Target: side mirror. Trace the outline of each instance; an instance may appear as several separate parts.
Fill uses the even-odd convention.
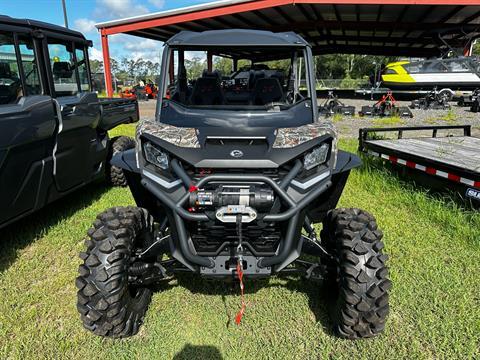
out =
[[[58,78],[72,78],[73,74],[73,70],[71,68],[69,63],[67,62],[54,62],[53,65],[53,75]]]

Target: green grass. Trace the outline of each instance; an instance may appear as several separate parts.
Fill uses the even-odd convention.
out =
[[[440,120],[444,121],[450,124],[455,124],[457,121],[457,117],[453,109],[449,109],[447,113],[444,116],[440,117]]]
[[[246,282],[248,307],[241,326],[233,325],[233,318],[239,307],[238,289],[232,290],[228,284],[207,282],[191,276],[170,282],[163,290],[155,293],[143,327],[137,336],[124,340],[101,339],[83,329],[76,308],[76,290],[74,284],[85,234],[96,214],[111,206],[134,204],[128,189],[110,189],[95,183],[0,232],[0,358],[34,359],[41,358],[96,359],[169,359],[173,357],[191,359],[233,358],[358,359],[417,359],[479,358],[480,330],[479,266],[480,262],[480,213],[460,209],[455,203],[401,181],[389,172],[369,165],[353,172],[341,200],[341,206],[364,208],[374,214],[385,234],[386,251],[390,256],[389,267],[394,285],[391,295],[391,311],[385,334],[375,339],[352,342],[332,336],[324,299],[316,284],[294,279],[274,279],[261,283]],[[340,142],[343,148],[353,151],[356,145],[354,141]],[[133,125],[128,125],[116,131],[133,134]]]
[[[453,109],[449,109],[447,113],[441,116],[437,117],[433,117],[427,118],[425,122],[428,124],[437,124],[440,122],[444,122],[450,125],[453,125],[457,123],[457,116],[454,111]]]
[[[380,127],[401,126],[406,124],[406,121],[402,119],[399,117],[386,117],[382,118],[373,118],[371,123],[375,126]]]

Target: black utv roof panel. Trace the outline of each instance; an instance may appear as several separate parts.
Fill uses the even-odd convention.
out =
[[[4,15],[0,15],[0,24],[8,24],[6,25],[25,27],[31,28],[34,30],[40,30],[51,31],[56,33],[79,38],[83,40],[87,40],[86,39],[83,34],[77,31],[69,29],[64,27],[35,20],[14,18]]]
[[[234,29],[230,30],[215,30],[199,32],[183,31],[170,38],[166,43],[170,46],[216,46],[220,47],[227,46],[278,46],[282,47],[286,46],[301,47],[310,46],[304,39],[293,32],[286,32],[276,33],[269,31],[250,30],[240,29]]]

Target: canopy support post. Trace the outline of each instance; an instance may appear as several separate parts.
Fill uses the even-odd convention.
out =
[[[101,32],[101,37],[103,56],[104,73],[105,79],[105,85],[108,98],[109,97],[113,97],[112,78],[110,61],[109,46],[108,39],[108,35],[105,34],[104,29],[102,29]]]

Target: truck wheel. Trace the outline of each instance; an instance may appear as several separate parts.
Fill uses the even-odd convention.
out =
[[[329,212],[323,224],[322,239],[330,254],[333,255],[334,261],[327,275],[327,282],[332,288],[334,296],[331,306],[331,316],[336,332],[343,338],[354,339],[372,337],[382,332],[385,326],[386,318],[389,312],[388,291],[391,287],[391,281],[387,279],[388,271],[386,265],[387,255],[382,254],[383,244],[381,240],[383,235],[379,229],[373,216],[363,210],[355,209],[337,209]]]
[[[93,227],[89,229],[86,244],[87,250],[81,253],[80,257],[84,262],[79,268],[80,275],[76,280],[77,292],[77,308],[81,315],[84,327],[98,335],[118,338],[131,336],[137,333],[149,304],[151,300],[151,290],[144,287],[134,286],[129,283],[129,270],[131,263],[131,255],[137,249],[147,246],[152,242],[153,234],[153,220],[146,210],[134,207],[118,207],[109,209],[98,215]]]
[[[118,186],[123,187],[127,186],[127,181],[124,173],[122,169],[118,167],[110,165],[110,161],[114,155],[120,152],[134,148],[135,148],[135,141],[133,138],[125,136],[119,136],[111,139],[109,153],[107,161],[106,170],[106,175],[108,183],[114,186]]]

